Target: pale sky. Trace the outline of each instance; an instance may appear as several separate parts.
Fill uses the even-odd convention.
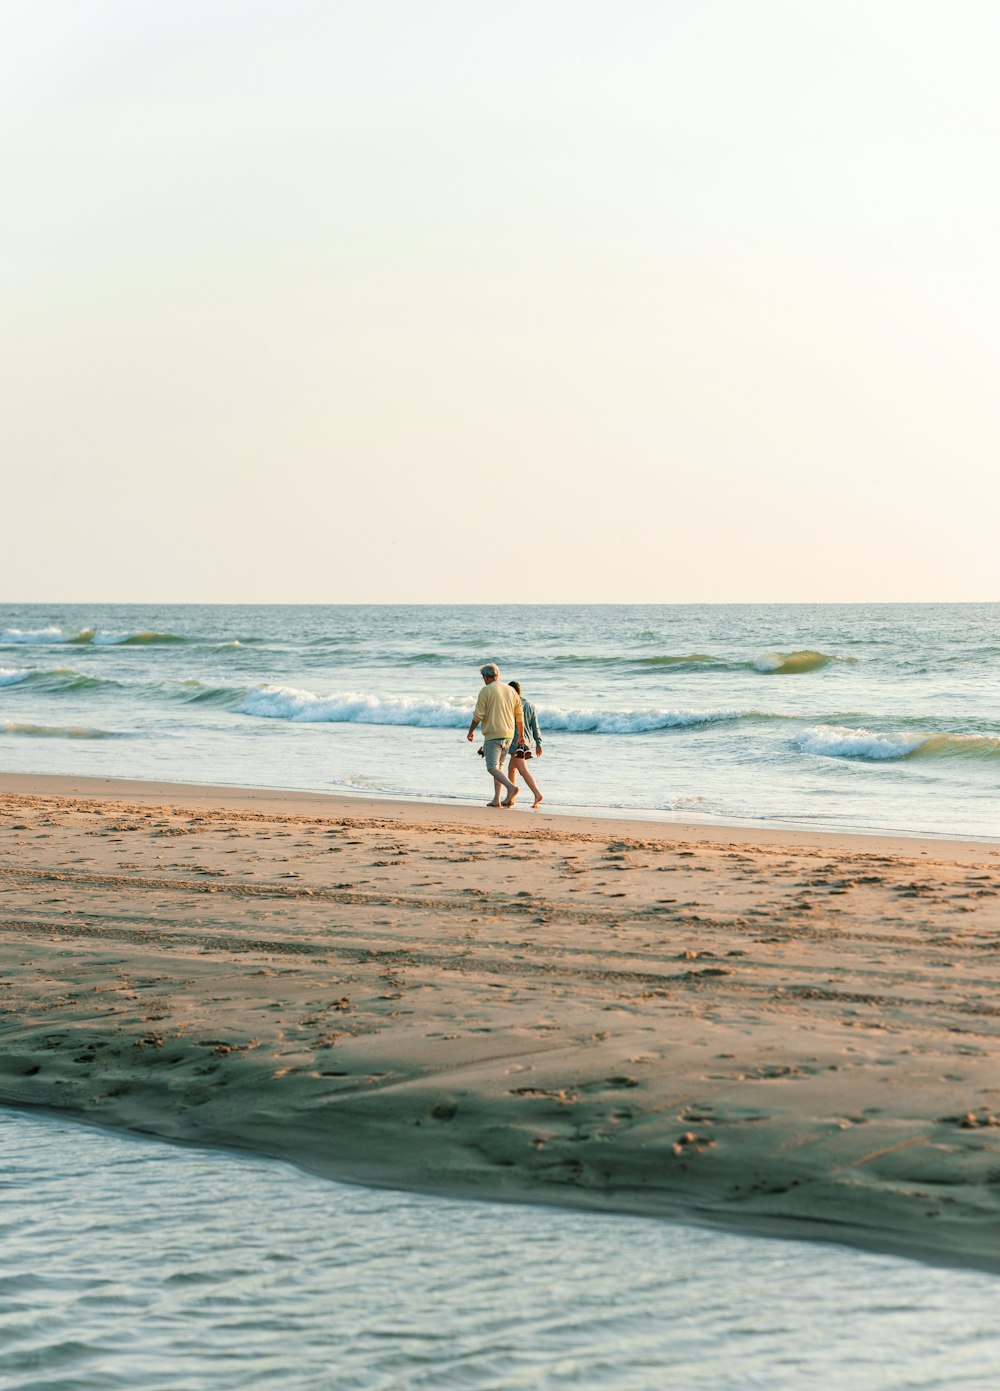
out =
[[[3,513],[1,600],[309,602],[638,602],[1000,599],[1000,82],[1000,7],[992,0],[505,0],[0,0],[0,241]]]

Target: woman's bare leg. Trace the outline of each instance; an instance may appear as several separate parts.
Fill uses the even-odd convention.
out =
[[[523,780],[532,792],[534,799],[533,807],[537,807],[543,799],[543,795],[540,791],[531,773],[528,768],[527,759],[511,756],[508,765],[508,776],[511,782],[516,783],[516,776],[519,772]],[[512,792],[505,801],[504,805],[510,805],[514,798],[514,794]]]
[[[511,756],[508,763],[507,774],[511,789],[501,805],[507,807],[512,805],[520,790],[516,782],[516,774],[520,772],[525,775],[524,760]]]
[[[529,771],[525,760],[519,760],[521,774],[525,782],[531,791],[534,797],[534,806],[537,806],[543,800],[543,796],[540,791],[530,771]]]

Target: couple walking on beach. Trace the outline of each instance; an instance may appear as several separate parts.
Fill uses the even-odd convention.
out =
[[[484,743],[479,752],[485,757],[486,767],[494,780],[494,798],[487,806],[509,808],[521,790],[516,782],[519,773],[534,795],[533,810],[544,799],[526,763],[533,755],[527,740],[527,732],[534,736],[536,757],[542,756],[540,731],[534,709],[521,695],[519,682],[500,683],[498,665],[489,663],[480,668],[483,682],[467,737],[472,743],[477,725],[482,725]],[[502,770],[509,749],[510,753],[507,774]],[[508,794],[501,800],[501,788],[506,788]]]

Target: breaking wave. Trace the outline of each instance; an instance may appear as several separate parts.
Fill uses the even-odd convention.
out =
[[[143,631],[132,633],[120,633],[97,631],[92,634],[90,641],[96,645],[113,645],[136,646],[175,644],[189,641],[182,636],[167,632]],[[86,641],[82,634],[76,641]]]
[[[929,737],[915,752],[915,756],[931,758],[951,757],[996,760],[1000,760],[1000,736],[936,734]]]
[[[653,667],[669,667],[681,670],[688,669],[694,670],[711,668],[718,670],[736,669],[746,666],[741,662],[734,663],[708,654],[657,655],[641,657],[625,655],[594,655],[568,653],[555,655],[552,660],[559,663],[598,666]]]
[[[551,659],[557,663],[587,666],[609,666],[633,669],[664,669],[677,672],[692,671],[728,672],[753,671],[763,675],[803,674],[821,669],[833,663],[855,664],[857,658],[843,657],[812,650],[785,652],[767,650],[759,653],[752,659],[735,658],[705,653],[669,654],[642,656],[624,654],[614,655],[593,655],[569,653],[556,655]]]
[[[471,718],[472,702],[465,700],[438,701],[411,697],[381,697],[351,692],[325,697],[291,687],[264,686],[246,695],[234,712],[262,718],[321,723],[350,723],[438,728],[464,728]],[[609,710],[594,708],[570,708],[537,706],[537,710],[543,730],[585,733],[630,734],[748,719],[782,718],[743,710],[692,711],[663,709]]]
[[[103,688],[117,688],[122,684],[112,679],[86,675],[70,668],[40,669],[6,669],[0,669],[0,686],[18,686],[51,693]]]
[[[282,719],[300,722],[377,724],[440,728],[460,728],[471,720],[471,702],[445,701],[441,702],[413,697],[381,697],[354,693],[325,697],[292,687],[267,685],[250,692],[235,708],[234,712],[263,718]]]
[[[762,674],[772,675],[803,674],[821,669],[835,662],[854,664],[858,659],[850,657],[839,657],[819,651],[801,650],[789,653],[767,651],[759,654],[750,665],[752,669]]]
[[[157,689],[159,694],[171,693],[177,698],[188,703],[223,706],[231,705],[247,696],[247,686],[225,686],[207,685],[193,678],[179,683],[171,683],[170,690],[165,690],[165,683]]]
[[[13,628],[0,632],[0,645],[88,645],[103,646],[154,645],[186,642],[186,638],[171,633],[141,630],[136,632],[117,632],[88,628],[71,632],[53,625],[42,629],[28,630]]]
[[[538,713],[543,730],[550,729],[567,732],[617,734],[647,733],[659,730],[687,728],[752,719],[766,719],[770,717],[754,711],[725,709],[705,711],[662,709],[655,708],[617,711],[594,708],[572,709],[538,706]]]
[[[248,693],[247,685],[231,686],[206,683],[194,678],[144,681],[132,680],[121,681],[111,678],[85,674],[72,668],[32,669],[0,668],[0,687],[19,687],[51,694],[109,691],[125,692],[135,697],[226,706],[241,700]]]
[[[62,630],[56,627],[35,630],[7,629],[0,632],[0,644],[5,645],[62,643],[69,640]]]
[[[702,669],[710,667],[726,667],[730,665],[722,659],[706,654],[695,653],[682,655],[663,655],[638,658],[633,659],[633,664],[642,667],[669,667],[677,669]]]
[[[856,759],[876,762],[920,758],[956,758],[1000,760],[1000,736],[972,734],[880,732],[831,726],[817,726],[798,734],[792,742],[801,752],[828,757]]]

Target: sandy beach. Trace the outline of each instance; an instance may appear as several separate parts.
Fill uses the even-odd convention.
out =
[[[0,1101],[178,1141],[254,1150],[345,1180],[441,1193],[629,1211],[774,1234],[826,1239],[945,1262],[1000,1268],[1000,1086],[995,1059],[1000,1015],[1000,845],[619,821],[263,791],[10,774],[1,776]]]

